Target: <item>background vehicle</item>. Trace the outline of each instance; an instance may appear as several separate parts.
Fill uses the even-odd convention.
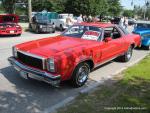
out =
[[[70,16],[72,20],[72,21],[76,22],[77,20],[74,19],[73,14],[59,14],[58,16],[59,17],[55,19],[51,19],[51,23],[54,25],[56,25],[54,26],[62,31],[65,29],[69,28],[68,27],[66,24],[66,20],[68,17],[68,15],[70,15]]]
[[[141,43],[142,41],[141,45],[143,46],[148,50],[150,50],[150,21],[137,21],[133,31],[133,33],[138,34],[142,37]]]
[[[13,57],[9,58],[10,63],[18,70],[20,71],[21,75],[25,78],[33,78],[39,80],[39,79],[43,81],[51,84],[56,85],[60,83],[60,81],[70,80],[73,86],[79,87],[85,84],[88,78],[89,72],[93,69],[111,60],[119,57],[119,60],[126,62],[130,60],[132,56],[132,51],[134,47],[140,46],[140,35],[130,34],[124,29],[122,27],[111,24],[101,23],[82,23],[80,24],[74,25],[68,29],[61,35],[54,38],[48,38],[16,45],[13,49]]]
[[[18,25],[18,23],[19,17],[17,15],[11,14],[2,14],[4,15],[0,15],[0,35],[16,35],[20,36],[22,33],[22,29],[20,25]]]
[[[137,21],[133,18],[129,18],[128,21],[128,25],[134,25],[136,22]]]
[[[35,32],[38,33],[54,33],[55,31],[55,27],[52,23],[51,25],[50,17],[50,13],[46,12],[42,13],[44,12],[39,13],[35,14],[32,18],[32,23],[29,24],[30,29]]]
[[[119,25],[121,18],[119,17],[115,17],[111,19],[111,23],[114,24],[118,24]]]

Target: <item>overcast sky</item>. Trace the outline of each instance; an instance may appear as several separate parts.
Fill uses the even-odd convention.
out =
[[[133,2],[134,4],[132,7],[131,4],[132,0],[120,0],[123,7],[124,5],[124,8],[129,9],[133,9],[134,5],[135,5],[138,5],[139,7],[139,5],[142,6],[145,4],[145,0],[133,0]]]

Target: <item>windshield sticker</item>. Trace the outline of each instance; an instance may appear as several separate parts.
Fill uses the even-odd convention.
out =
[[[82,39],[91,40],[98,40],[99,36],[100,36],[100,32],[94,31],[87,31],[83,34]]]

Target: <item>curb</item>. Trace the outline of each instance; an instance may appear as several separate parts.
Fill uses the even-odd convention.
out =
[[[69,97],[66,99],[57,104],[56,104],[53,106],[44,110],[45,111],[41,113],[56,113],[58,108],[59,108],[63,107],[67,105],[72,101],[74,100],[76,96],[72,97],[74,96],[70,97]]]

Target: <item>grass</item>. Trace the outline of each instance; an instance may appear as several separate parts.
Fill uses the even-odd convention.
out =
[[[83,94],[77,97],[77,98],[71,105],[67,106],[66,107],[59,110],[58,113],[150,113],[150,56],[148,56],[138,64],[128,69],[121,73],[118,78],[120,78],[121,74],[122,78],[118,80],[118,79],[111,80],[107,81],[106,82],[103,86],[99,86],[96,91],[90,94]]]

